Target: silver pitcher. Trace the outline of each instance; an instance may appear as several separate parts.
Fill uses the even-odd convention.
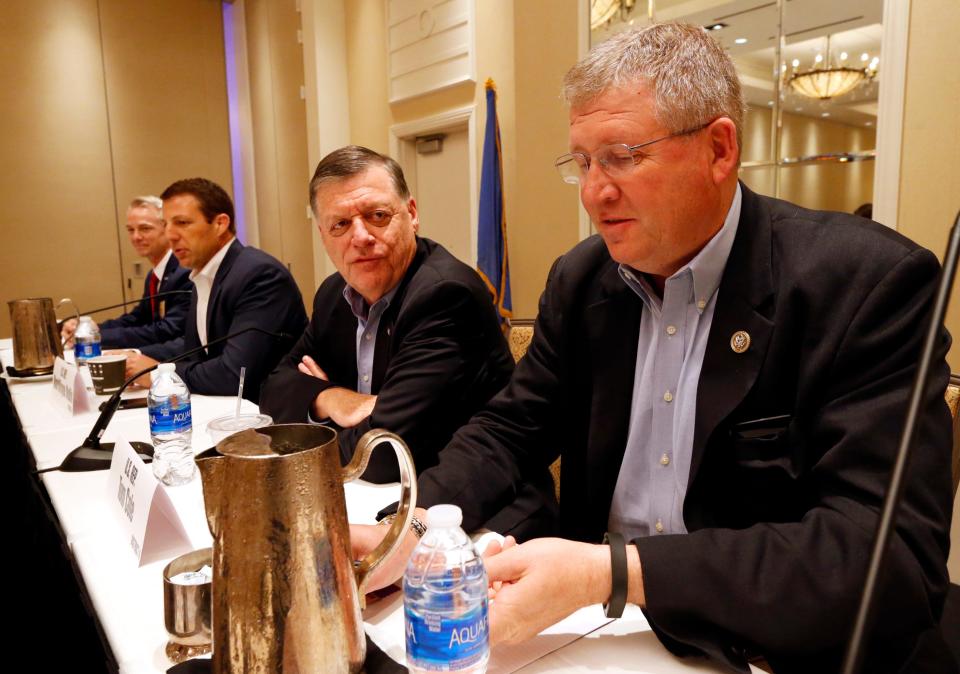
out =
[[[364,664],[366,642],[360,613],[369,574],[396,551],[410,525],[416,497],[415,472],[408,448],[398,436],[383,430],[371,430],[360,439],[351,464],[341,468],[337,434],[326,426],[287,423],[234,434],[196,458],[201,475],[208,524],[213,537],[213,672],[358,673]],[[392,445],[400,465],[400,502],[397,517],[381,544],[356,565],[352,558],[343,484],[360,476],[366,467],[372,449],[383,442]]]
[[[52,298],[31,298],[8,301],[13,334],[14,366],[20,375],[38,375],[52,372],[55,358],[64,356],[52,300]]]

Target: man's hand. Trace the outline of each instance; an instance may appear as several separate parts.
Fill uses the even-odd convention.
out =
[[[301,361],[298,365],[298,370],[303,373],[326,381],[330,381],[327,375],[309,355],[304,355]]]
[[[611,566],[609,546],[594,545],[555,538],[533,539],[521,545],[511,545],[508,538],[501,552],[490,550],[484,560],[492,592],[489,614],[491,644],[523,642],[582,607],[608,601],[611,590]],[[639,558],[635,546],[627,544],[629,575],[628,600],[642,605],[643,597]]]
[[[377,398],[376,396],[358,393],[345,388],[333,387],[325,390],[318,395],[314,402],[312,415],[315,420],[331,419],[342,428],[349,428],[357,425],[372,414]]]
[[[409,559],[419,540],[412,530],[408,529],[400,546],[394,554],[374,571],[367,584],[366,591],[371,592],[395,583],[401,579]],[[361,525],[351,524],[350,530],[352,554],[354,559],[359,560],[375,548],[386,536],[391,527],[384,525]],[[416,508],[414,512],[416,517],[422,522],[426,523],[426,510],[422,508]]]
[[[377,399],[374,395],[363,394],[341,387],[332,387],[321,392],[314,401],[311,415],[314,420],[319,421],[330,419],[342,428],[348,428],[356,426],[372,414]],[[310,356],[305,355],[297,366],[300,372],[329,382],[329,377]]]
[[[138,353],[128,353],[126,361],[125,378],[129,378],[138,372],[142,370],[157,364],[158,361]],[[136,385],[145,388],[149,388],[150,384],[150,374],[148,373],[143,375],[133,382]]]
[[[78,325],[78,322],[76,318],[69,318],[62,323],[61,328],[61,338],[64,343],[64,346],[69,347],[74,347],[74,341],[73,337]]]

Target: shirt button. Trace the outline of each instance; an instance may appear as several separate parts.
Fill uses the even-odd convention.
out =
[[[365,339],[369,342],[372,338],[372,334],[369,333],[365,335]]]
[[[364,382],[368,382],[369,380],[369,376],[364,374],[362,378]]]
[[[698,309],[702,310],[704,309],[706,305],[706,301],[704,299],[700,299],[697,303],[697,305]]]
[[[668,403],[669,403],[673,400],[673,396],[672,394],[669,390],[663,394],[663,400]]]
[[[664,527],[661,520],[659,519],[658,519],[655,526],[655,529],[657,533],[663,533],[664,529]]]
[[[669,465],[670,461],[669,457],[667,453],[664,453],[661,458],[660,461],[661,465],[665,466]]]
[[[666,327],[666,333],[671,336],[675,335],[677,331],[677,330],[676,326],[670,325]]]

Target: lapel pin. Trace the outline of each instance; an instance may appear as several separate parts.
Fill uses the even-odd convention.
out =
[[[747,351],[749,348],[751,341],[750,335],[745,331],[740,330],[735,332],[731,338],[730,343],[731,349],[736,353],[741,354]]]

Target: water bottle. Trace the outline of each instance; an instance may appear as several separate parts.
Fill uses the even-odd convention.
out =
[[[173,363],[163,363],[152,373],[148,401],[151,440],[154,446],[153,473],[164,484],[172,486],[184,484],[192,480],[196,471],[191,443],[192,429],[192,417],[189,391],[183,381],[177,374]]]
[[[101,355],[101,337],[99,329],[90,316],[81,316],[78,325],[74,334],[75,350],[75,361],[77,365],[85,365],[88,359],[94,357]]]
[[[460,528],[462,513],[459,507],[452,505],[436,505],[427,511],[427,530],[411,556],[403,580],[407,663],[410,673],[443,672],[482,674],[485,670],[489,655],[487,577],[482,561],[466,533]]]

